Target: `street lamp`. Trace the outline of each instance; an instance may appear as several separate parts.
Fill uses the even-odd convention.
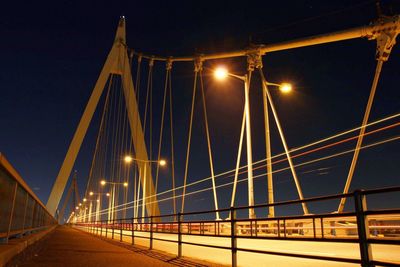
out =
[[[115,215],[114,207],[115,205],[115,197],[116,185],[121,185],[126,188],[128,187],[128,183],[126,182],[112,182],[104,180],[103,180],[101,181],[100,182],[101,186],[103,186],[103,188],[106,184],[110,184],[112,185],[111,194],[111,198],[109,201],[109,205],[108,220],[110,221],[114,219]]]
[[[163,159],[157,160],[146,160],[135,158],[127,154],[124,158],[125,163],[129,164],[133,161],[140,163],[143,163],[144,167],[143,168],[143,176],[142,199],[142,213],[141,220],[144,221],[145,211],[146,196],[146,192],[147,186],[146,188],[147,174],[147,164],[153,163],[157,163],[160,166],[165,166],[167,162]],[[138,214],[139,205],[138,204],[138,200],[135,200],[136,205],[135,209],[136,211],[136,215]],[[134,215],[134,217],[138,217],[137,216]]]
[[[106,193],[99,192],[101,193],[96,193],[92,191],[90,191],[89,194],[91,196],[96,195],[98,196],[96,200],[96,204],[95,221],[99,221],[99,214],[101,207],[101,196],[103,195],[107,195],[105,196],[110,197],[110,193],[106,192]],[[90,205],[92,205],[92,201],[94,201],[93,198],[92,200],[88,200],[86,201],[90,201]],[[91,207],[88,209],[91,210]],[[91,213],[90,211],[89,213]]]
[[[271,154],[270,147],[270,136],[268,116],[268,104],[269,102],[276,123],[277,127],[285,152],[290,168],[298,193],[300,200],[304,199],[300,184],[294,167],[286,141],[284,136],[283,131],[278,118],[276,110],[273,103],[271,95],[268,88],[269,85],[278,86],[280,91],[285,94],[292,92],[292,86],[287,83],[276,84],[276,83],[267,82],[261,69],[260,70],[260,74],[262,81],[263,90],[264,110],[266,133],[267,159],[268,185],[268,200],[271,205],[273,202],[273,195],[272,172]],[[305,202],[301,203],[304,214],[309,214],[308,208]],[[269,216],[274,218],[274,207],[270,205],[269,210]]]
[[[250,117],[249,96],[249,79],[248,75],[241,76],[229,73],[227,69],[222,67],[219,67],[214,71],[214,75],[216,79],[221,81],[225,79],[229,76],[229,77],[233,77],[240,80],[244,82],[245,104],[245,111],[246,135],[247,160],[248,180],[248,206],[254,206],[254,198],[253,175],[253,171],[252,167],[253,163],[252,156],[252,152],[251,129]],[[254,208],[250,208],[249,211],[249,218],[251,219],[255,218]],[[214,187],[214,195],[216,193]]]

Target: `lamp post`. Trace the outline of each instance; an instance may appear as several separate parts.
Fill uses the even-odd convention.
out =
[[[110,197],[110,193],[96,193],[92,191],[90,191],[89,194],[89,196],[98,196],[97,199],[93,199],[89,200],[85,198],[83,200],[84,202],[89,201],[90,201],[89,211],[90,221],[91,223],[92,219],[92,203],[94,201],[96,201],[95,218],[95,222],[99,221],[100,217],[101,203],[101,196],[103,195],[107,195],[105,196]]]
[[[142,208],[141,221],[144,222],[145,213],[146,205],[146,198],[147,198],[146,194],[147,186],[146,188],[147,174],[147,165],[152,163],[156,163],[160,165],[160,166],[164,166],[166,165],[166,161],[162,159],[160,160],[146,160],[135,158],[127,154],[124,158],[125,163],[129,164],[133,161],[140,163],[143,163],[143,174],[142,199]],[[138,212],[138,198],[135,202],[136,209]],[[137,220],[137,218],[134,219]]]
[[[246,137],[247,159],[248,183],[248,206],[254,206],[254,198],[253,175],[253,168],[252,151],[251,128],[250,116],[249,83],[249,79],[248,75],[241,76],[230,73],[224,68],[217,68],[214,73],[217,80],[223,80],[228,77],[233,77],[240,80],[244,82],[245,107],[244,107],[246,131]],[[250,208],[249,211],[249,218],[251,219],[255,218],[254,208]]]
[[[110,195],[111,197],[109,201],[108,222],[109,221],[111,221],[115,219],[115,197],[116,185],[121,186],[121,185],[126,188],[128,187],[128,183],[126,182],[120,183],[122,182],[112,182],[104,180],[101,180],[100,182],[101,186],[105,186],[106,184],[110,184],[112,185],[111,189],[111,193]]]
[[[267,126],[268,118],[268,104],[269,102],[272,111],[285,152],[290,168],[296,187],[300,200],[304,199],[300,184],[296,173],[284,135],[278,118],[277,113],[272,100],[268,87],[270,85],[275,86],[279,86],[280,92],[287,93],[291,92],[292,88],[290,84],[286,83],[279,84],[267,82],[261,69],[260,70],[260,74],[262,82],[263,89],[264,107],[264,112],[266,123],[266,127],[268,127],[268,132],[266,129],[266,139],[269,140],[269,123]],[[270,155],[270,147],[268,147],[269,142],[267,142],[267,165],[269,175],[268,178],[268,186],[271,182],[271,190],[272,188],[272,172],[271,155],[268,156],[268,152]],[[309,214],[308,208],[305,202],[301,203],[303,211],[305,215]],[[273,206],[269,206],[269,216],[272,217],[274,216],[274,210]],[[272,199],[273,204],[273,189],[270,193],[270,188],[268,192],[270,202]]]
[[[254,203],[253,176],[252,167],[251,133],[250,116],[249,87],[249,80],[248,75],[241,76],[230,73],[224,68],[217,68],[215,71],[215,76],[218,80],[222,80],[228,77],[233,77],[243,81],[244,82],[245,100],[244,121],[241,128],[243,128],[245,122],[246,130],[246,137],[248,172],[248,190],[249,198],[248,205],[253,207]],[[266,81],[260,68],[260,73],[262,78],[263,90],[264,113],[265,129],[267,171],[268,193],[268,203],[273,205],[274,201],[272,168],[272,160],[270,136],[270,131],[268,111],[268,98],[270,98],[269,92],[267,86],[277,86],[282,93],[286,94],[292,92],[292,86],[288,83],[272,83]],[[302,199],[301,191],[297,181],[297,177],[292,166],[291,160],[289,156],[286,144],[284,140],[281,128],[277,118],[276,119],[279,131],[281,135],[282,141],[287,152],[289,162],[291,166],[291,169],[295,179],[296,185],[300,193],[300,198]],[[274,206],[270,205],[269,208],[269,217],[275,217]],[[249,208],[249,218],[255,218],[254,210]],[[234,183],[233,197],[232,195],[231,207],[234,205],[234,197],[236,186]],[[273,109],[274,115],[276,118],[275,109],[271,103],[271,108]],[[243,129],[242,130],[240,144],[241,147],[242,140]],[[235,175],[235,183],[236,183],[237,177],[237,172]],[[237,168],[240,161],[238,156]],[[238,155],[242,152],[240,148]]]

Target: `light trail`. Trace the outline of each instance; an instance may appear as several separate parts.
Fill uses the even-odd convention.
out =
[[[354,152],[355,148],[341,152],[337,153],[327,156],[301,163],[295,165],[295,167],[299,167],[311,164],[317,162],[322,161],[344,155]],[[397,137],[390,138],[380,141],[367,145],[361,147],[360,149],[365,149],[373,147],[398,140],[400,139],[400,136],[395,136]],[[134,206],[123,207],[131,204],[135,205],[137,201],[132,201],[116,206],[115,207],[117,212],[130,209],[134,207]],[[192,195],[200,193],[207,191],[212,190],[212,186],[211,187],[205,188],[190,192],[187,192],[186,195]],[[288,167],[286,167],[273,171],[273,173],[278,173],[291,169]],[[233,184],[233,182],[229,182],[216,186],[216,188],[220,188],[228,186]],[[174,199],[174,197],[169,197],[158,200],[158,202],[162,202]],[[104,209],[100,211],[101,216],[107,213],[110,209]],[[255,180],[257,178],[263,177],[268,173],[264,173],[254,176]],[[239,183],[247,181],[247,178],[243,178],[238,180],[238,184]],[[181,197],[183,195],[176,195],[175,198]],[[141,207],[142,207],[142,204],[137,204]],[[142,201],[140,200],[137,202],[139,203]],[[150,196],[146,198],[151,198]]]
[[[364,127],[361,126],[351,129],[311,143],[300,147],[294,148],[289,151],[291,153],[305,149],[328,141],[348,134],[359,130]],[[358,135],[340,141],[307,151],[292,156],[292,158],[298,157],[328,148],[346,142],[356,139]],[[365,128],[394,119],[400,117],[400,112],[392,115],[388,116],[370,123],[365,126]],[[368,135],[399,126],[400,122],[399,122],[365,133],[365,135]],[[227,178],[232,177],[232,173],[236,170],[232,169],[215,175],[215,178]],[[207,177],[202,179],[195,181],[186,185],[187,188],[207,181],[211,179],[211,177]],[[255,166],[266,161],[266,159],[262,159],[253,163],[254,169],[258,169],[262,168],[266,166],[266,164],[259,166]],[[115,208],[121,207],[132,204],[142,202],[142,200],[137,201],[132,201],[115,206]],[[164,195],[173,191],[173,189],[169,189],[162,192],[157,193],[156,196]],[[280,156],[285,156],[285,153],[281,153],[271,157],[272,159],[282,157]],[[273,162],[272,164],[275,164],[286,160],[287,159],[282,159]],[[286,168],[278,170],[271,172],[273,173],[280,172],[288,169]],[[247,164],[238,168],[240,170],[247,168]],[[183,186],[175,187],[175,190],[179,190],[183,188]],[[240,171],[239,175],[248,172],[246,171]],[[166,201],[172,198],[168,198],[162,201]],[[174,197],[177,198],[182,195]],[[144,199],[150,198],[149,196]],[[255,176],[259,178],[259,175]],[[143,205],[139,205],[140,208]],[[265,173],[260,175],[265,175]],[[104,209],[107,211],[109,209]]]

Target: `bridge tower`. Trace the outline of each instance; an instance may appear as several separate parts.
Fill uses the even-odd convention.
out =
[[[58,175],[55,181],[46,206],[50,213],[55,214],[65,188],[67,182],[84,138],[108,79],[111,74],[120,75],[122,83],[126,107],[127,107],[128,119],[132,136],[132,141],[134,146],[136,157],[141,160],[138,164],[140,170],[151,170],[141,122],[133,84],[126,42],[125,18],[121,17],[119,23],[114,42],[99,76],[88,102],[74,135]],[[141,175],[140,179],[141,183],[146,183],[145,195],[149,197],[146,203],[146,208],[148,215],[156,216],[160,213],[154,187],[151,171],[147,171],[145,175]]]

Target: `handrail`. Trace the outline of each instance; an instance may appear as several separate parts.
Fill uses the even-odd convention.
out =
[[[45,229],[57,223],[53,216],[49,213],[45,206],[30,188],[19,174],[1,152],[0,155],[0,181],[2,185],[0,189],[0,209],[2,220],[0,220],[0,243],[8,243],[9,238],[15,236],[20,237],[28,233]]]
[[[264,204],[247,207],[232,207],[228,209],[219,209],[218,211],[230,211],[229,219],[216,221],[207,219],[201,220],[184,220],[182,215],[189,215],[213,213],[218,210],[181,213],[169,215],[152,216],[83,223],[74,224],[93,234],[113,238],[119,235],[119,240],[123,242],[123,236],[130,238],[133,246],[135,238],[150,240],[149,246],[152,250],[154,240],[176,243],[178,247],[178,258],[182,255],[182,244],[232,250],[232,266],[236,266],[237,262],[236,255],[237,251],[311,259],[332,261],[358,263],[365,267],[377,262],[372,259],[370,244],[400,245],[400,240],[390,236],[394,234],[400,237],[400,225],[381,225],[386,220],[400,220],[400,208],[384,209],[367,209],[367,201],[366,196],[374,194],[380,194],[396,192],[400,192],[400,187],[388,187],[379,189],[363,190],[356,190],[352,193],[333,195],[297,200],[286,201],[272,204],[283,205],[291,205],[295,203],[323,201],[333,199],[339,199],[344,196],[353,198],[354,204],[353,211],[338,213],[327,213],[290,216],[247,218],[236,218],[236,211],[242,209],[267,207],[271,204]],[[237,246],[237,239],[279,240],[346,243],[359,244],[360,258],[349,258],[274,251],[253,249],[249,247]],[[182,240],[182,235],[189,236],[197,236],[231,238],[231,246],[224,246],[204,243],[194,243]],[[175,217],[178,221],[155,222],[154,219],[162,217]],[[153,237],[157,233],[176,235],[176,239]],[[380,265],[389,266],[390,262],[379,261]],[[138,235],[134,233],[148,233],[148,235]],[[380,236],[390,234],[387,238]],[[123,232],[129,230],[129,235]]]

